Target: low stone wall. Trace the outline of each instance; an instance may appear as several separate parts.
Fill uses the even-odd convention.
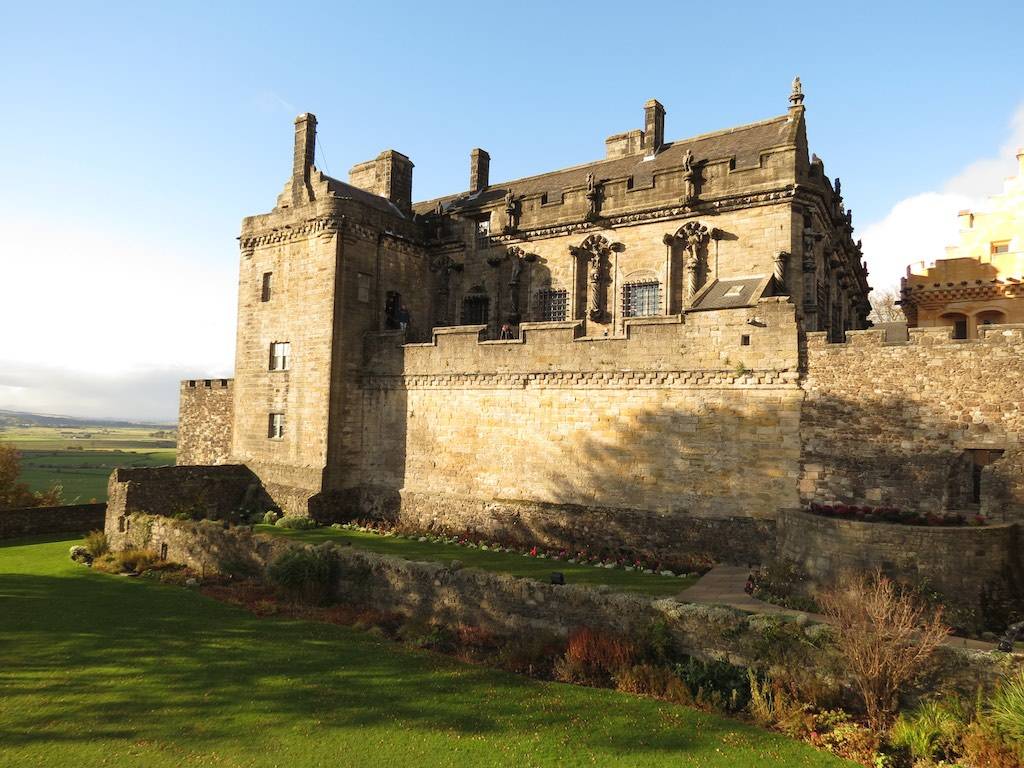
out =
[[[341,569],[336,595],[343,601],[400,614],[419,621],[483,627],[502,637],[522,637],[544,633],[563,636],[584,625],[639,637],[655,622],[663,622],[682,650],[693,655],[747,666],[779,651],[781,619],[777,616],[749,615],[727,607],[682,603],[673,599],[656,599],[637,594],[615,593],[604,587],[558,586],[470,568],[453,568],[440,563],[417,562],[376,554],[350,547],[335,546]],[[158,517],[134,516],[129,532],[122,536],[120,546],[144,547],[203,573],[217,572],[226,564],[246,560],[263,569],[285,550],[305,545],[282,538],[254,535],[250,531],[207,523],[181,522]],[[941,649],[936,673],[927,683],[928,690],[954,690],[971,697],[980,683],[989,683],[1009,671],[1024,666],[1024,655],[965,651],[948,647]],[[809,669],[819,670],[823,681],[833,685],[837,658],[828,641],[829,629],[821,624],[802,629],[803,639],[794,643],[794,651]]]
[[[0,510],[0,539],[56,533],[84,533],[104,527],[104,517],[107,505],[102,503]]]
[[[124,532],[126,516],[136,513],[163,515],[198,512],[209,517],[222,516],[236,509],[269,504],[257,477],[243,465],[220,465],[216,466],[181,466],[117,469],[110,476],[105,530],[110,538]]]
[[[977,606],[983,587],[1004,583],[1020,595],[1021,554],[1019,525],[1013,523],[973,527],[927,527],[843,520],[793,510],[781,512],[776,531],[779,557],[797,562],[815,581],[825,584],[835,583],[845,574],[880,569],[889,576],[912,583],[925,582],[944,595],[949,604],[969,609]]]
[[[683,510],[655,511],[499,499],[485,500],[448,494],[364,490],[361,495],[360,513],[364,516],[402,523],[416,530],[456,534],[471,530],[490,538],[528,546],[536,544],[549,548],[582,548],[619,554],[640,555],[649,560],[686,566],[698,560],[742,564],[762,562],[772,553],[775,520],[749,517],[706,517],[687,513]]]

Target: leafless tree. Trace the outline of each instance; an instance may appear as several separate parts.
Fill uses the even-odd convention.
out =
[[[906,318],[902,309],[898,304],[900,298],[899,293],[893,290],[876,291],[872,291],[870,299],[872,309],[868,319],[875,323],[904,322]]]

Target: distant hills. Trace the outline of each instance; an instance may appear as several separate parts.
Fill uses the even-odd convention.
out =
[[[147,428],[163,430],[173,430],[177,428],[176,424],[93,418],[82,418],[57,415],[30,413],[0,409],[0,428],[8,427],[31,426],[80,428],[88,427]]]

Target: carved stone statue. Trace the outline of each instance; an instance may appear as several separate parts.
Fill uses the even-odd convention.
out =
[[[613,247],[603,236],[594,234],[590,236],[578,247],[569,248],[572,254],[586,263],[587,270],[588,288],[587,315],[591,320],[600,321],[605,318],[606,282],[608,259]]]
[[[602,185],[595,177],[593,173],[588,173],[586,179],[587,188],[585,195],[589,205],[587,217],[592,220],[598,218],[600,214],[600,205],[602,197]]]
[[[707,227],[694,220],[683,225],[675,235],[684,247],[683,258],[683,292],[685,300],[691,300],[699,287],[698,281],[701,263],[701,253],[711,237]]]
[[[694,166],[694,156],[688,147],[683,159],[683,178],[684,188],[683,203],[690,206],[697,198],[697,183],[696,185],[698,171]]]
[[[447,254],[442,254],[433,258],[430,264],[430,269],[438,275],[437,286],[437,301],[435,326],[449,326],[449,319],[448,315],[449,305],[451,274],[455,272],[462,272],[463,264],[454,261]]]
[[[520,212],[519,202],[515,197],[512,190],[510,188],[506,193],[504,199],[507,222],[504,230],[508,233],[514,232],[518,229]]]
[[[790,105],[797,106],[803,103],[804,97],[801,80],[799,76],[796,76],[792,82],[791,93],[789,97]]]
[[[683,172],[691,172],[693,164],[693,156],[692,151],[688,148],[684,154],[683,163]]]

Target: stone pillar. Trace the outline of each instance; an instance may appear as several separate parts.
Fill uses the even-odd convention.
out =
[[[476,148],[471,151],[470,186],[469,190],[471,194],[479,192],[485,189],[489,186],[489,164],[490,158],[488,153],[484,149]]]
[[[664,128],[666,111],[662,104],[654,98],[645,103],[645,121],[644,148],[647,154],[655,154],[664,146]]]

